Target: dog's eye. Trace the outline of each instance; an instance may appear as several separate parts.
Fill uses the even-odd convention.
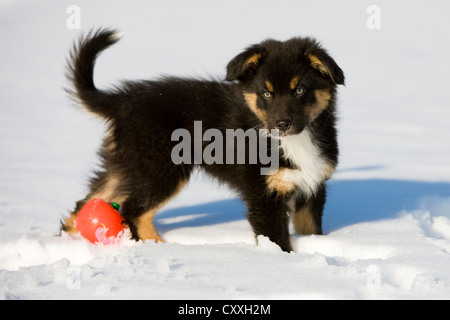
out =
[[[268,91],[267,90],[263,92],[262,95],[265,99],[270,99],[272,96],[272,94]]]
[[[295,93],[294,93],[296,97],[299,97],[303,95],[305,91],[306,90],[302,87],[298,87],[295,89]]]

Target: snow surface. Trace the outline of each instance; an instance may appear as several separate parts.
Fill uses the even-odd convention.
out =
[[[0,0],[0,299],[247,299],[450,299],[450,139],[448,93],[450,6],[448,1],[305,1],[269,0],[187,1],[65,1]],[[156,224],[166,242],[162,244],[135,242],[125,239],[113,246],[95,246],[78,237],[58,236],[59,220],[86,193],[89,174],[98,164],[97,151],[105,125],[74,107],[64,92],[65,59],[74,40],[93,26],[114,26],[127,33],[120,42],[101,56],[96,69],[96,84],[105,88],[121,79],[148,79],[162,74],[212,76],[223,77],[226,63],[246,46],[269,37],[283,40],[296,35],[312,35],[321,40],[346,73],[346,87],[339,88],[341,163],[329,187],[329,198],[324,213],[324,236],[291,236],[297,253],[285,253],[264,237],[259,237],[257,246],[245,216],[245,207],[227,188],[198,174],[183,192],[156,217]],[[80,6],[81,30],[68,30],[66,9],[73,4]],[[374,3],[381,9],[381,30],[369,30],[366,24],[369,14],[365,11]]]

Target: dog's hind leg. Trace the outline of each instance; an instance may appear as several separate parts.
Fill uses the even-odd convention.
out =
[[[164,205],[181,191],[189,179],[179,177],[174,179],[166,179],[165,183],[160,184],[160,180],[153,179],[147,185],[139,185],[139,190],[137,190],[128,197],[122,207],[122,215],[124,218],[130,229],[133,239],[138,240],[153,240],[156,242],[162,242],[163,240],[156,230],[153,221],[155,215]]]
[[[124,203],[128,195],[120,190],[120,179],[118,174],[103,172],[99,172],[95,178],[91,180],[90,191],[85,198],[77,202],[74,210],[70,213],[69,217],[64,218],[61,222],[61,231],[69,233],[77,233],[74,223],[77,217],[79,212],[88,201],[98,198],[110,203],[111,202]]]

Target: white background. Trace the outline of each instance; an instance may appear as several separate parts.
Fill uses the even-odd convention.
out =
[[[299,298],[344,299],[450,298],[450,165],[449,40],[449,1],[260,1],[180,1],[0,1],[0,299],[75,298],[210,298],[294,299]],[[245,206],[225,187],[198,174],[186,189],[157,216],[156,222],[166,244],[136,243],[124,239],[118,246],[94,246],[77,237],[57,237],[60,219],[85,195],[90,174],[98,165],[97,149],[103,135],[104,125],[74,105],[65,94],[65,60],[73,43],[81,34],[100,26],[110,26],[126,32],[126,37],[99,57],[95,72],[96,85],[104,89],[122,79],[152,79],[162,74],[224,78],[226,63],[246,47],[269,37],[282,40],[295,36],[313,36],[320,40],[345,72],[347,86],[339,88],[339,140],[341,148],[340,166],[330,185],[324,220],[324,236],[292,236],[296,253],[286,254],[262,237],[257,247],[245,215]],[[66,23],[70,16],[65,10],[72,4],[80,8],[81,30],[68,30]],[[367,7],[374,4],[380,8],[381,30],[369,30]]]

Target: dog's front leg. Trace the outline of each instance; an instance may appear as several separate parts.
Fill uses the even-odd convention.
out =
[[[305,199],[300,195],[294,199],[295,203],[295,207],[293,209],[292,220],[296,234],[322,234],[322,217],[325,203],[326,199],[326,186],[324,182],[321,186],[319,186],[315,194],[309,198]]]
[[[290,252],[292,249],[289,232],[289,224],[288,207],[284,199],[275,197],[276,195],[269,197],[262,197],[258,199],[254,199],[248,202],[248,219],[252,227],[256,237],[260,235],[267,236],[272,241],[279,245],[283,251]]]

